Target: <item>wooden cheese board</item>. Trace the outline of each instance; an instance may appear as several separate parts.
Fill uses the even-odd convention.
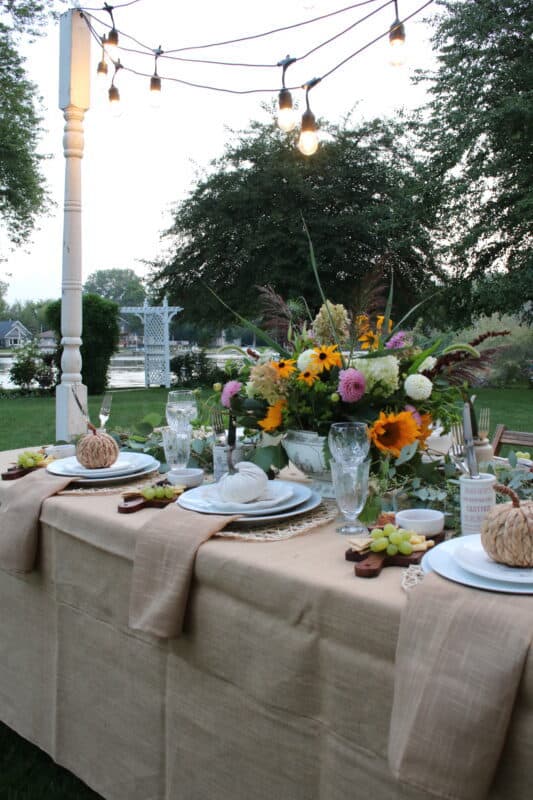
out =
[[[355,562],[354,568],[355,576],[363,578],[371,578],[379,576],[383,568],[390,566],[399,566],[405,568],[413,564],[419,564],[425,554],[426,551],[416,551],[409,555],[398,554],[390,556],[383,552],[377,553],[365,551],[358,552],[350,548],[345,553],[346,560]],[[436,545],[444,540],[446,535],[445,531],[430,537]]]
[[[118,512],[124,514],[134,513],[144,508],[162,508],[176,501],[177,497],[157,499],[155,498],[150,500],[141,496],[121,501],[118,505]]]
[[[4,480],[14,480],[22,477],[32,472],[43,468],[43,466],[39,466],[31,467],[24,468],[16,466],[9,467],[5,472],[1,473],[0,477]]]

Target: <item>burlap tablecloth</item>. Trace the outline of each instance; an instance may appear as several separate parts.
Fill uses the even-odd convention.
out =
[[[47,499],[42,510],[40,559],[37,570],[22,579],[0,572],[0,718],[110,800],[340,800],[369,797],[375,800],[429,800],[428,792],[400,784],[392,775],[386,759],[394,685],[396,643],[405,597],[400,587],[400,570],[388,567],[377,580],[355,579],[352,564],[344,560],[345,543],[331,525],[285,541],[264,544],[213,539],[201,547],[195,565],[192,596],[181,639],[163,641],[129,628],[129,594],[137,533],[159,511],[151,509],[127,516],[116,514],[117,497],[63,497]],[[527,659],[502,756],[489,795],[490,800],[524,800],[533,781],[533,663]]]

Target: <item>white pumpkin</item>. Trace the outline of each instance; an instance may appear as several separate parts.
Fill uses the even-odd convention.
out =
[[[261,499],[266,495],[268,487],[268,479],[264,471],[254,463],[244,461],[236,464],[234,473],[227,473],[221,477],[218,483],[218,493],[220,498],[223,502],[234,503],[246,503]]]

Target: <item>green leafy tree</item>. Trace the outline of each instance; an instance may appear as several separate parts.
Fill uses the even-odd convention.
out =
[[[46,309],[51,300],[39,301],[28,300],[23,302],[17,301],[8,307],[8,318],[20,321],[29,330],[36,335],[46,328]]]
[[[442,253],[453,273],[447,304],[450,321],[465,324],[475,314],[499,311],[518,311],[533,321],[533,264],[531,255],[533,198],[533,61],[532,54],[533,18],[530,0],[440,0],[440,12],[433,41],[438,60],[436,72],[422,74],[421,79],[429,82],[430,99],[426,126],[421,127],[421,144],[430,155],[427,182],[440,197],[441,211],[437,238],[442,244]]]
[[[82,360],[82,379],[90,395],[103,393],[107,385],[107,374],[111,357],[118,349],[119,333],[119,309],[116,303],[96,295],[88,294],[82,294],[82,308],[83,320],[82,339],[83,343],[80,349]],[[47,318],[49,326],[60,336],[61,318],[61,301],[57,300],[47,305]]]
[[[18,47],[23,36],[37,36],[54,3],[50,0],[43,2],[25,2],[21,0],[0,0],[0,216],[13,243],[20,243],[28,238],[37,218],[46,208],[46,195],[44,178],[41,169],[42,157],[38,152],[38,141],[41,130],[41,121],[36,106],[36,87],[27,77],[23,60]]]
[[[309,261],[308,245],[301,220],[304,216],[312,237],[325,292],[330,299],[355,306],[362,287],[374,272],[395,273],[397,305],[407,307],[431,287],[439,272],[432,255],[430,231],[433,220],[431,198],[425,197],[418,176],[419,167],[414,150],[403,137],[401,126],[375,121],[369,123],[328,127],[328,138],[312,158],[305,158],[295,147],[295,138],[281,133],[274,124],[255,122],[228,145],[222,157],[212,164],[212,171],[200,181],[185,200],[177,206],[174,223],[167,234],[171,242],[169,258],[154,264],[152,275],[157,287],[185,308],[180,321],[217,322],[222,325],[236,321],[206,290],[207,284],[230,306],[248,318],[259,313],[260,299],[255,286],[268,284],[285,297],[305,296],[313,310],[322,304]]]
[[[146,296],[146,292],[141,279],[132,269],[103,269],[90,274],[84,284],[83,289],[84,293],[97,294],[122,306],[138,306],[143,304]]]
[[[8,283],[4,281],[0,280],[0,319],[8,319],[8,305],[5,299],[5,295],[7,291],[8,287]]]

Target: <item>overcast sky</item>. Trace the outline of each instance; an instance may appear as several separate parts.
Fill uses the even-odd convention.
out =
[[[252,118],[266,118],[260,104],[276,97],[277,93],[234,95],[198,89],[163,81],[161,110],[155,111],[149,107],[148,79],[121,70],[117,77],[123,113],[117,120],[109,114],[106,89],[93,81],[91,107],[85,118],[85,153],[83,161],[83,280],[97,269],[130,268],[144,275],[143,259],[153,259],[161,250],[160,234],[170,224],[172,204],[184,197],[194,184],[195,176],[222,152],[230,128],[245,127]],[[58,107],[59,25],[51,24],[45,36],[25,48],[29,77],[36,83],[43,98],[44,135],[40,152],[50,154],[44,168],[55,210],[39,222],[40,227],[25,250],[10,251],[5,233],[0,230],[0,252],[5,260],[0,266],[0,278],[9,281],[8,301],[55,298],[61,295],[61,256],[63,213],[64,165],[62,142],[64,120]],[[134,5],[114,10],[116,27],[146,45],[166,51],[187,46],[233,39],[306,20],[351,5],[345,0],[270,0],[261,4],[243,0],[199,0],[178,6],[175,0],[141,0]],[[387,37],[347,63],[309,93],[314,115],[338,122],[357,104],[354,118],[393,115],[398,107],[416,107],[423,99],[423,89],[409,84],[413,70],[431,65],[430,28],[422,21],[433,11],[431,7],[406,24],[406,67],[390,67]],[[273,65],[286,55],[300,56],[387,2],[376,0],[356,9],[292,30],[239,44],[183,53],[188,57]],[[387,30],[395,17],[392,3],[368,20],[287,70],[287,85],[298,85],[323,74],[379,34]],[[232,89],[277,88],[281,85],[281,69],[228,67],[159,60],[159,74]],[[124,65],[149,74],[153,71],[153,58],[122,51],[119,55]],[[400,17],[405,17],[423,4],[425,0],[399,0]],[[101,51],[93,41],[91,70],[94,76]],[[96,18],[109,22],[106,12],[91,11]],[[296,91],[293,98],[303,103],[303,92]],[[138,48],[130,39],[128,47]]]

